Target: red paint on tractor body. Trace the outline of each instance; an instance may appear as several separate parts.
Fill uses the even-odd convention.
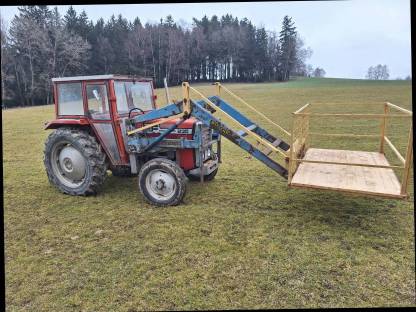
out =
[[[178,156],[180,160],[180,167],[186,170],[194,169],[195,167],[195,154],[193,149],[178,149],[177,152]]]
[[[72,117],[71,115],[70,119],[64,119],[60,118],[49,122],[45,125],[45,130],[50,129],[54,129],[58,128],[62,126],[72,125],[77,126],[89,126],[90,124],[88,119],[84,118],[79,118],[79,116],[78,115],[76,120],[73,115]]]

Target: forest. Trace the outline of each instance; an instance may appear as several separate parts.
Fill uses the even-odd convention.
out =
[[[105,21],[102,17],[95,22],[89,19],[85,11],[79,13],[71,6],[62,17],[57,7],[39,6],[20,6],[17,13],[7,26],[2,18],[1,25],[1,69],[2,107],[42,105],[53,102],[51,77],[106,74],[122,74],[153,78],[157,87],[163,86],[163,80],[166,76],[169,85],[177,85],[183,81],[202,82],[218,80],[222,81],[245,82],[285,81],[294,76],[322,76],[325,71],[306,63],[312,53],[311,48],[307,47],[297,30],[293,19],[286,15],[282,21],[276,21],[281,30],[277,32],[267,30],[263,27],[257,27],[247,18],[238,18],[231,15],[204,17],[200,19],[194,18],[191,25],[175,22],[170,14],[156,23],[143,24],[138,16],[131,22],[121,15],[113,16]]]

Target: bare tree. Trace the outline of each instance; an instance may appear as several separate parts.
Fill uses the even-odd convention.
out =
[[[15,66],[16,76],[21,78],[20,83],[18,81],[20,98],[26,104],[34,105],[35,97],[39,96],[41,91],[44,87],[43,83],[38,79],[41,73],[43,67],[40,63],[45,61],[44,48],[47,40],[45,30],[32,18],[25,16],[16,16],[12,23],[10,30],[11,38],[11,46],[13,55],[17,66]]]
[[[313,66],[311,64],[307,64],[306,67],[306,71],[307,77],[312,77],[314,72]]]
[[[370,66],[367,71],[366,78],[366,79],[370,79],[371,80],[375,78],[373,78],[374,76],[374,67],[372,66]]]
[[[307,68],[306,60],[310,58],[311,57],[313,52],[311,48],[310,47],[304,48],[304,41],[298,34],[296,37],[296,55],[294,68],[293,73],[294,75],[303,76],[308,76],[308,70],[311,68]]]
[[[51,77],[64,76],[66,72],[71,72],[73,73],[80,72],[84,69],[90,45],[78,35],[72,34],[63,26],[61,17],[56,6],[51,15],[51,19],[49,23],[46,37],[48,38],[44,42],[44,46],[41,47],[46,58],[45,59],[48,66],[46,67],[42,75],[42,77],[45,82],[46,100],[48,104],[50,100],[52,88],[51,83]]]
[[[314,71],[313,72],[313,76],[318,78],[323,77],[327,74],[326,73],[324,69],[319,67],[316,67]]]
[[[367,73],[366,78],[372,80],[387,80],[389,77],[389,70],[387,66],[388,65],[384,65],[378,64],[378,65],[369,67]]]

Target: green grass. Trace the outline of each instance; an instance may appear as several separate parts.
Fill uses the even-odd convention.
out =
[[[95,197],[73,197],[61,194],[49,184],[43,166],[43,145],[49,131],[43,131],[43,123],[54,118],[53,106],[3,110],[3,148],[6,279],[6,303],[9,311],[112,311],[208,309],[400,306],[415,306],[414,212],[413,190],[409,202],[352,196],[331,192],[288,189],[285,180],[254,159],[247,159],[243,151],[225,140],[223,147],[223,163],[215,180],[207,184],[189,183],[183,206],[158,208],[146,204],[138,190],[136,178],[108,177],[101,193]],[[290,129],[292,112],[306,103],[334,103],[333,110],[342,111],[340,104],[363,103],[346,109],[373,112],[375,108],[366,104],[387,101],[411,109],[411,83],[404,81],[373,82],[358,80],[326,79],[306,79],[286,83],[232,84],[226,85],[284,127]],[[379,130],[378,125],[354,121],[350,124],[317,123],[317,130],[331,129],[335,132]],[[371,149],[377,148],[378,142],[369,143],[364,140],[327,140],[314,143],[333,147]],[[406,144],[406,127],[399,123],[390,133],[402,151]],[[197,85],[206,94],[213,93],[210,85]],[[158,90],[159,101],[163,104],[164,90]],[[180,97],[180,89],[172,89],[172,96]],[[255,117],[250,111],[239,106],[251,117]]]

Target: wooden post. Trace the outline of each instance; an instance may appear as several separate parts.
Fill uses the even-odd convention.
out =
[[[310,120],[310,116],[306,116],[305,125],[305,144],[304,152],[305,154],[310,145],[309,130]],[[310,111],[310,106],[308,106],[307,109],[307,111]]]
[[[409,132],[408,144],[407,149],[405,161],[405,167],[403,175],[401,189],[401,194],[406,196],[410,175],[410,170],[413,157],[413,133],[412,128],[413,130],[412,124],[411,124]]]
[[[380,137],[381,135],[380,142],[380,147],[379,152],[383,154],[384,154],[384,141],[386,127],[387,117],[384,117],[381,121],[381,132]],[[388,115],[389,111],[389,107],[388,107],[387,103],[384,103],[384,115]]]
[[[165,92],[167,104],[170,104],[171,102],[169,93],[167,80],[165,76],[164,81]]]
[[[219,82],[214,83],[216,84],[216,92],[218,97],[220,97],[221,85]]]
[[[182,83],[183,95],[183,112],[186,116],[189,115],[191,110],[190,105],[190,93],[189,84],[188,82],[184,82]]]
[[[289,158],[288,175],[288,185],[290,185],[292,180],[293,172],[292,170],[294,158],[294,150],[293,152],[294,146],[294,141],[295,141],[294,137],[296,113],[293,113],[292,127],[291,136],[291,142]]]

